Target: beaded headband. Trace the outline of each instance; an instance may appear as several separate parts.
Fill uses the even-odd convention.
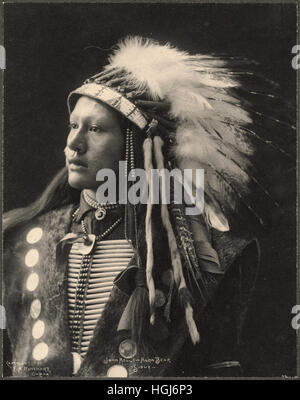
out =
[[[71,96],[75,94],[87,96],[101,101],[108,105],[120,113],[141,129],[141,130],[145,128],[147,124],[147,120],[137,106],[135,105],[124,96],[117,91],[105,85],[99,83],[91,82],[93,83],[87,82],[89,83],[85,83],[77,89],[71,92],[68,97],[68,105],[69,113],[71,112],[70,101]]]

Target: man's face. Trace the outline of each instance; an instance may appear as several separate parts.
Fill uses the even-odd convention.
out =
[[[96,175],[99,169],[108,168],[112,169],[116,171],[118,167],[118,163],[123,156],[124,140],[117,115],[114,111],[107,106],[95,100],[85,96],[81,96],[77,102],[70,116],[70,131],[67,140],[66,163],[68,170],[68,180],[71,187],[78,189],[89,189],[96,190],[100,183],[96,181]]]

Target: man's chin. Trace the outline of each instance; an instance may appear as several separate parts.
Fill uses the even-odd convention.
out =
[[[73,174],[69,174],[68,178],[68,182],[71,187],[78,190],[88,189],[90,185],[88,183],[83,177],[78,176],[74,176],[75,174],[71,173]]]
[[[96,178],[95,180],[87,179],[88,177],[84,174],[72,171],[69,171],[68,178],[68,182],[71,187],[78,190],[89,189],[95,189]]]

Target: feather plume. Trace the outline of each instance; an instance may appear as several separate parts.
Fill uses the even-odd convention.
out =
[[[204,214],[205,218],[206,221],[209,226],[219,231],[224,232],[228,231],[229,229],[229,224],[227,219],[222,211],[220,206],[213,196],[206,193],[205,200]]]
[[[133,86],[139,90],[148,90],[154,99],[163,98],[165,93],[170,90],[170,86],[181,77],[188,78],[188,70],[184,62],[188,59],[187,53],[178,51],[169,45],[162,46],[153,41],[139,37],[128,37],[118,45],[118,47],[114,54],[109,58],[110,64],[109,68],[118,69],[124,71],[126,78]]]
[[[169,148],[177,166],[182,169],[204,168],[205,172],[205,218],[212,227],[221,231],[228,231],[227,209],[237,213],[237,206],[242,202],[261,223],[260,213],[255,210],[260,207],[259,200],[263,205],[266,197],[272,198],[265,185],[268,177],[261,183],[257,176],[259,163],[265,161],[261,149],[261,145],[289,158],[293,159],[286,145],[286,139],[295,126],[290,123],[284,108],[280,110],[282,117],[278,118],[278,111],[267,107],[268,99],[279,102],[281,98],[278,85],[274,82],[262,76],[258,63],[243,57],[234,57],[200,54],[192,55],[174,48],[169,44],[161,45],[152,40],[139,37],[127,37],[117,46],[100,78],[113,85],[123,85],[133,98],[140,102],[138,106],[148,118],[156,118],[165,136],[169,134],[171,141]],[[285,129],[284,138],[279,130]],[[271,172],[269,182],[273,183]]]

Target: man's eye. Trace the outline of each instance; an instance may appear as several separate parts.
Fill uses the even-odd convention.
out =
[[[79,126],[75,123],[69,123],[69,128],[72,129],[77,129],[78,127]]]
[[[94,132],[97,133],[101,132],[101,128],[98,126],[91,126],[89,129],[90,132]]]

